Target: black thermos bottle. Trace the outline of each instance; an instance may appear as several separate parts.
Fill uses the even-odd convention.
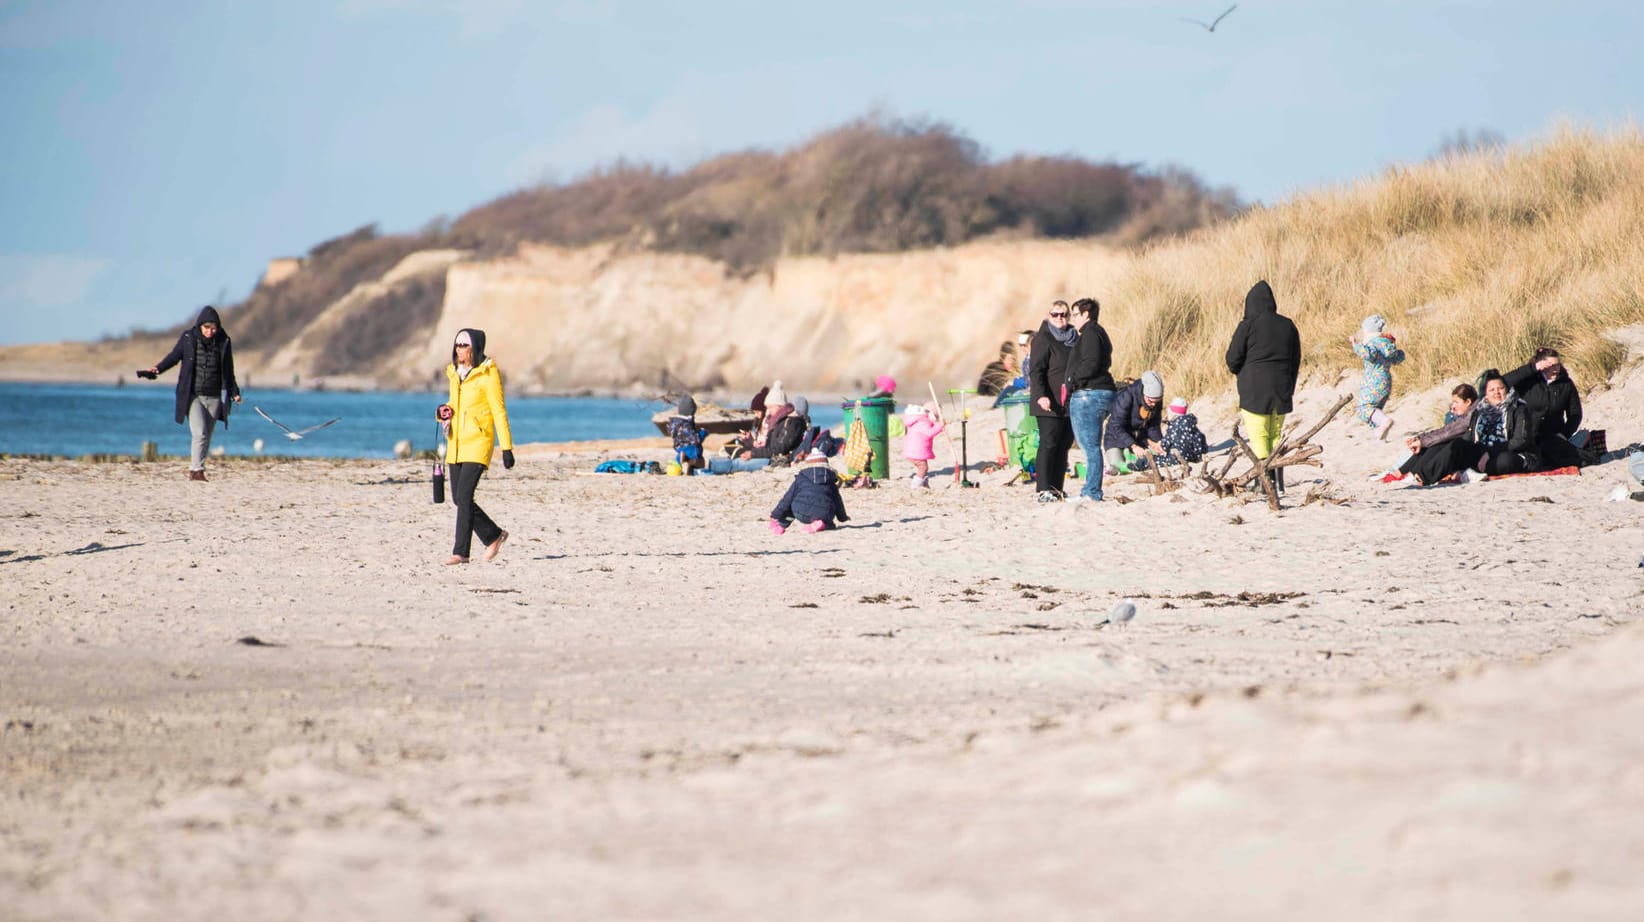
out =
[[[433,468],[432,481],[433,503],[438,504],[445,502],[445,472],[443,464],[436,461]]]

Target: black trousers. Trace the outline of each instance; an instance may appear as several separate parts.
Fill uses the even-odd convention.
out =
[[[1401,472],[1416,475],[1424,485],[1436,484],[1450,475],[1474,466],[1482,456],[1482,449],[1474,442],[1461,438],[1456,438],[1428,448],[1406,460],[1400,467]]]
[[[1535,470],[1533,459],[1524,454],[1502,450],[1488,456],[1484,463],[1484,472],[1491,476],[1522,473]]]
[[[1035,462],[1036,492],[1054,491],[1060,494],[1065,492],[1064,483],[1068,466],[1069,451],[1075,440],[1074,433],[1070,419],[1063,416],[1035,416],[1039,435],[1039,444]],[[1102,464],[1102,459],[1098,457],[1086,463]]]
[[[1537,452],[1543,469],[1550,470],[1570,466],[1580,466],[1582,462],[1580,450],[1564,438],[1555,434],[1544,436],[1537,441]]]
[[[452,554],[464,557],[470,556],[471,537],[477,535],[483,545],[488,546],[500,536],[501,530],[475,502],[474,496],[479,481],[486,469],[485,465],[470,462],[448,465],[447,470],[453,501],[457,511],[455,541]]]

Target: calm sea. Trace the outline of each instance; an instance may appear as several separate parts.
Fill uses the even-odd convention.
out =
[[[446,395],[433,393],[296,391],[258,388],[245,391],[243,403],[233,409],[227,429],[218,426],[211,443],[232,455],[254,455],[254,440],[263,440],[262,454],[299,457],[392,458],[394,443],[407,438],[418,451],[436,447],[434,409]],[[163,381],[121,387],[35,383],[0,383],[0,453],[78,456],[89,454],[138,454],[144,441],[156,441],[160,454],[188,455],[190,438],[187,425],[174,424],[174,384]],[[506,406],[515,443],[641,438],[660,435],[649,419],[663,404],[624,398],[510,396]],[[342,421],[293,443],[282,431],[253,412],[253,405],[297,431],[339,416]],[[818,424],[836,425],[843,416],[836,406],[812,414]]]

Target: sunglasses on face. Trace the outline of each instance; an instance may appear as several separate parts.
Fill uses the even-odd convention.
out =
[[[1052,318],[1068,318],[1068,312],[1054,311],[1048,315]]]

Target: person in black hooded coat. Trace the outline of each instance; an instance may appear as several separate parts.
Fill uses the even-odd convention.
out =
[[[1293,411],[1293,396],[1299,372],[1301,350],[1297,328],[1290,319],[1278,313],[1274,292],[1266,281],[1262,279],[1251,288],[1245,299],[1244,317],[1235,330],[1226,353],[1227,368],[1236,375],[1240,409],[1252,450],[1258,458],[1266,459],[1277,444],[1285,416]],[[1282,490],[1282,477],[1275,476],[1276,485]],[[1282,475],[1282,467],[1275,474]]]
[[[1064,301],[1057,300],[1032,341],[1031,352],[1032,360],[1028,374],[1030,386],[1030,411],[1038,425],[1039,443],[1035,466],[1036,492],[1041,503],[1062,499],[1069,451],[1075,439],[1063,395],[1072,348],[1079,335],[1069,322],[1070,306]]]
[[[208,454],[214,426],[219,421],[227,428],[230,401],[239,404],[242,398],[235,374],[232,344],[214,307],[207,304],[200,312],[195,324],[181,334],[175,346],[160,362],[145,371],[150,377],[156,376],[180,364],[175,403],[175,421],[179,424],[188,423],[192,434],[190,463],[187,478],[194,481],[205,481],[204,460]]]

